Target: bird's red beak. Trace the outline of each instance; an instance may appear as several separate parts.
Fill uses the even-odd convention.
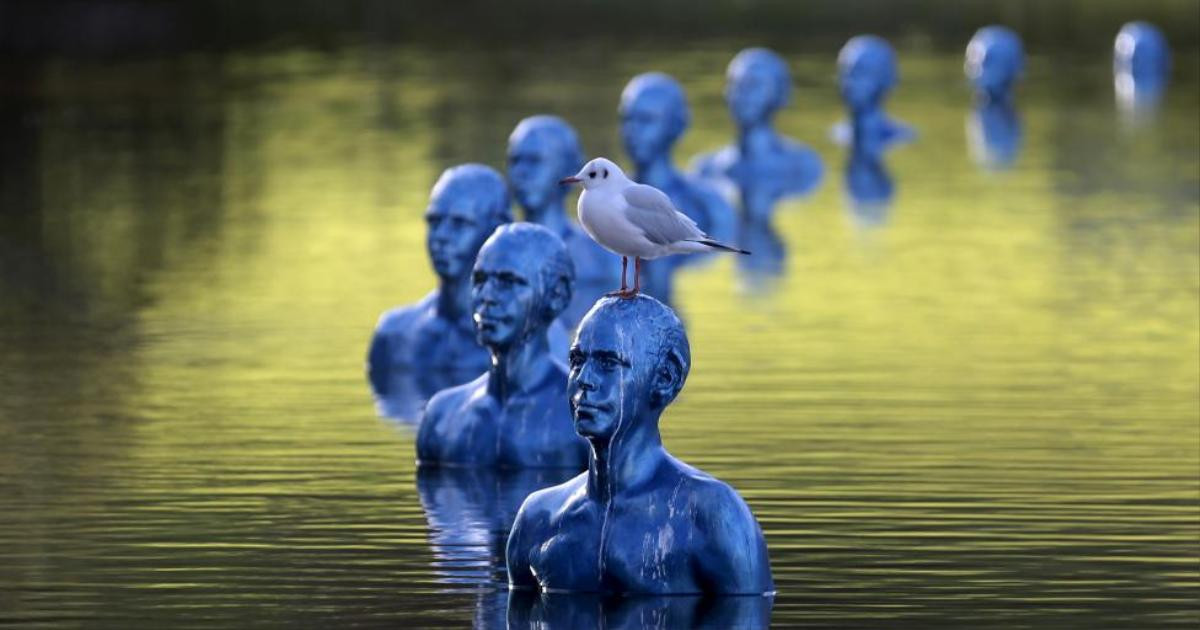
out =
[[[569,176],[571,177],[566,177],[559,180],[560,185],[565,185],[574,184],[580,182],[581,180],[580,178],[573,176]]]

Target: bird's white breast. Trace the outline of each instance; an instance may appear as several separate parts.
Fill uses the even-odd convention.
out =
[[[667,253],[662,246],[654,244],[646,238],[643,231],[628,221],[626,217],[625,207],[627,203],[619,190],[585,190],[580,197],[577,209],[580,223],[584,230],[598,243],[606,249],[622,256],[637,257],[648,259],[656,258]]]

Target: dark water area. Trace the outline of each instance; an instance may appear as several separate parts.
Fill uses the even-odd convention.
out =
[[[270,45],[214,50],[166,42],[116,53],[102,43],[70,52],[13,47],[14,22],[4,21],[6,56],[0,102],[0,623],[23,627],[127,627],[377,625],[420,627],[653,627],[759,625],[778,627],[1195,627],[1200,618],[1200,64],[1195,45],[1195,3],[1151,4],[1181,40],[1169,93],[1157,113],[1133,120],[1114,106],[1108,33],[1099,50],[1030,47],[1028,70],[1017,101],[1024,139],[1010,169],[976,165],[960,45],[942,50],[954,34],[896,35],[902,78],[888,108],[919,135],[873,166],[895,186],[892,202],[864,209],[846,194],[848,154],[828,138],[841,113],[832,78],[837,47],[765,34],[790,63],[797,88],[777,127],[818,150],[827,172],[814,195],[782,205],[765,240],[777,254],[758,270],[724,259],[682,270],[676,280],[676,305],[689,330],[694,366],[682,395],[662,419],[664,443],[678,457],[726,481],[742,493],[764,529],[778,593],[772,602],[564,597],[509,603],[502,563],[507,522],[529,488],[558,481],[544,474],[502,476],[415,469],[413,429],[377,418],[362,365],[372,328],[381,311],[420,299],[435,283],[424,252],[423,213],[432,181],[448,165],[471,160],[502,167],[506,137],[520,117],[558,113],[577,126],[588,154],[624,159],[616,130],[618,94],[630,76],[650,69],[671,72],[689,92],[693,126],[675,151],[678,163],[728,142],[732,131],[721,95],[725,63],[753,38],[635,39],[625,46],[551,38],[535,47],[503,42],[456,48],[394,38],[320,38],[320,45],[262,36]],[[1124,9],[1101,3],[1081,21],[1117,18]]]

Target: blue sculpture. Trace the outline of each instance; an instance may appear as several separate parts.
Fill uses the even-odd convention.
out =
[[[619,105],[620,127],[623,144],[635,166],[635,181],[653,186],[665,192],[676,206],[693,220],[704,233],[721,242],[732,242],[735,235],[735,215],[731,207],[714,191],[700,181],[687,177],[674,166],[671,151],[689,124],[690,115],[684,91],[675,79],[663,73],[646,73],[634,77],[624,88]],[[673,257],[646,264],[643,291],[665,302],[671,301],[673,268],[700,257]]]
[[[887,96],[898,81],[896,56],[891,46],[882,38],[872,35],[862,35],[851,38],[838,54],[838,78],[841,96],[849,112],[850,121],[837,124],[834,129],[834,139],[844,145],[857,144],[865,149],[874,151],[898,142],[910,140],[915,136],[910,127],[888,117],[882,106]]]
[[[561,319],[568,327],[573,328],[595,301],[616,283],[617,258],[590,239],[564,215],[564,203],[567,191],[558,181],[577,172],[584,162],[577,134],[563,119],[554,116],[540,115],[522,119],[511,133],[508,143],[508,177],[518,204],[523,208],[526,221],[543,225],[562,239],[573,259],[577,273],[575,295]]]
[[[517,516],[506,549],[509,583],[514,588],[621,594],[686,594],[763,595],[774,591],[763,534],[747,505],[732,487],[674,458],[662,446],[658,425],[660,416],[682,388],[689,370],[690,350],[683,326],[672,310],[650,297],[640,295],[627,299],[608,297],[598,302],[582,321],[570,357],[569,393],[576,431],[591,444],[588,471],[565,483],[536,492],[526,499]]]
[[[820,157],[812,148],[778,134],[772,127],[774,115],[791,100],[792,83],[786,62],[774,52],[763,48],[749,48],[738,53],[728,66],[725,96],[729,110],[738,128],[738,142],[714,152],[697,156],[692,164],[697,175],[718,185],[727,181],[740,192],[743,221],[768,221],[776,203],[783,198],[804,194],[814,189],[822,177],[823,167]],[[746,247],[757,253],[758,249]]]
[[[753,630],[769,628],[772,596],[706,596],[702,595],[640,596],[610,596],[594,593],[540,593],[527,590],[510,590],[508,602],[507,627],[511,630],[531,628],[567,628],[579,630],[656,630],[668,628],[699,628]]]
[[[1002,26],[989,26],[978,30],[967,47],[964,70],[975,91],[974,104],[967,123],[967,136],[972,157],[981,165],[994,168],[1008,167],[1014,162],[1019,151],[1022,136],[1020,119],[1014,103],[1013,86],[1022,77],[1024,70],[1024,54],[1021,40],[1016,33]]]
[[[1169,46],[1165,37],[1157,27],[1141,20],[1125,24],[1120,30],[1114,42],[1114,82],[1118,105],[1127,113],[1136,114],[1148,113],[1154,110],[1160,101],[1169,80],[1171,63]]]
[[[439,390],[470,380],[489,368],[489,353],[477,343],[470,307],[471,271],[478,249],[497,226],[511,221],[508,193],[503,178],[492,168],[479,164],[465,164],[445,170],[434,185],[425,217],[428,228],[426,247],[440,285],[417,303],[384,312],[377,326],[367,356],[368,374],[382,415],[405,420],[415,420],[427,399]]]
[[[893,181],[884,161],[883,151],[879,146],[864,148],[856,144],[852,147],[845,166],[845,186],[848,196],[850,213],[859,226],[869,228],[884,224],[887,220],[894,193]]]
[[[570,302],[574,279],[574,265],[561,240],[546,228],[531,223],[516,223],[499,227],[481,248],[471,276],[471,302],[479,342],[490,351],[491,365],[487,372],[473,381],[440,392],[429,401],[417,435],[416,450],[421,464],[514,468],[531,467],[563,467],[581,469],[587,462],[587,444],[574,433],[566,397],[567,374],[564,366],[551,357],[547,330]]]

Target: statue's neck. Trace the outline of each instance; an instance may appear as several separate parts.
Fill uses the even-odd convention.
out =
[[[976,103],[979,108],[992,107],[992,108],[1009,107],[1013,104],[1012,90],[1007,88],[981,90],[976,92]]]
[[[738,147],[741,155],[751,157],[768,154],[774,151],[776,143],[776,135],[770,124],[770,119],[764,119],[739,129]]]
[[[652,480],[667,456],[661,444],[661,438],[657,429],[657,419],[644,418],[633,422],[634,428],[624,433],[619,428],[616,436],[609,442],[591,441],[593,455],[589,461],[587,489],[590,498],[597,501],[606,502],[624,495],[636,493]]]
[[[453,278],[442,278],[437,294],[436,311],[439,318],[458,323],[464,321],[470,324],[470,284],[465,277],[457,277]]]
[[[550,357],[547,332],[544,330],[505,349],[491,348],[491,365],[489,369],[488,393],[502,403],[515,394],[536,389],[556,367]]]
[[[526,221],[544,226],[559,236],[565,235],[570,229],[570,224],[566,217],[566,211],[564,207],[564,197],[556,196],[544,204],[534,207],[524,207]]]
[[[672,162],[669,152],[664,152],[644,163],[637,164],[637,175],[636,180],[641,183],[649,184],[659,188],[667,187],[681,177]]]

